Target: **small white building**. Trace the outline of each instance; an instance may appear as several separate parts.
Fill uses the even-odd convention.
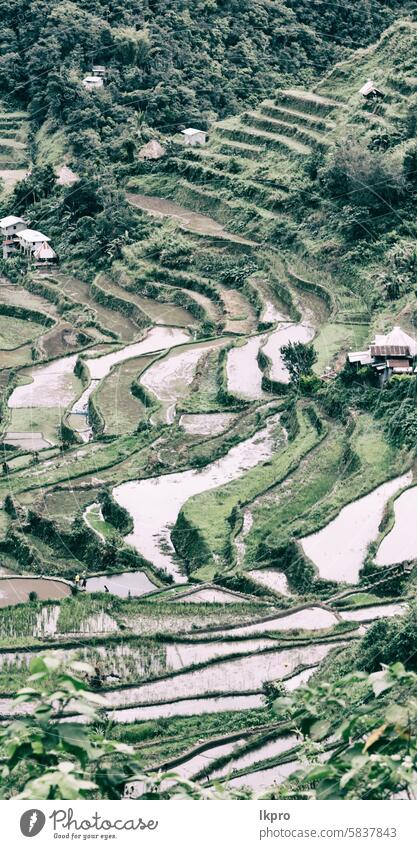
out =
[[[104,78],[106,74],[106,67],[101,65],[93,65],[92,68],[92,76]]]
[[[363,85],[359,91],[359,94],[363,96],[367,100],[373,100],[385,97],[383,93],[380,89],[379,90],[372,79],[368,79],[366,83]]]
[[[8,239],[13,237],[20,231],[26,228],[27,226],[26,222],[22,218],[12,215],[0,219],[0,231],[4,239]]]
[[[86,76],[82,81],[83,86],[88,90],[92,90],[102,88],[104,84],[102,76]]]
[[[32,254],[44,243],[49,243],[50,238],[38,231],[30,229],[23,229],[18,234],[18,241],[25,254]]]
[[[183,129],[182,134],[184,139],[184,143],[193,146],[198,145],[203,145],[206,143],[207,133],[201,130],[193,128],[188,128],[184,130]]]

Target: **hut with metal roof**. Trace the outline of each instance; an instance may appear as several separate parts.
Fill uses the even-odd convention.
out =
[[[411,374],[417,370],[414,366],[414,362],[417,356],[417,341],[398,326],[395,326],[387,335],[377,334],[367,350],[352,352],[348,353],[347,360],[352,364],[359,366],[369,366],[378,373],[381,386],[394,374]]]

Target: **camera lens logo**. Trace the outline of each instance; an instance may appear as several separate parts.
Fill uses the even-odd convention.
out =
[[[22,834],[26,837],[33,837],[39,834],[42,830],[45,824],[46,820],[45,814],[41,811],[37,809],[32,809],[27,811],[21,816],[20,823],[20,827]]]

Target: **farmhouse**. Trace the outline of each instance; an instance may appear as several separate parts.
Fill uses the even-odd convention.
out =
[[[374,82],[372,79],[368,79],[368,80],[362,87],[359,91],[359,94],[363,96],[367,100],[376,100],[385,97],[382,91],[376,87]]]
[[[347,358],[349,362],[358,366],[363,366],[367,365],[375,369],[379,376],[381,386],[394,374],[411,374],[417,370],[414,366],[414,360],[417,356],[417,341],[403,331],[400,327],[396,326],[386,335],[377,334],[367,350],[349,353]]]
[[[37,248],[38,248],[44,243],[48,243],[51,239],[38,231],[30,229],[23,229],[18,234],[18,241],[20,246],[25,254],[34,254]]]
[[[10,238],[16,235],[20,231],[26,228],[27,226],[26,222],[22,218],[12,215],[0,219],[0,230],[2,235],[4,239]]]
[[[92,90],[102,88],[104,84],[102,76],[94,76],[86,76],[82,81],[83,86],[88,90]]]
[[[203,145],[206,143],[207,132],[193,128],[188,128],[184,130],[183,129],[182,134],[184,139],[184,143],[189,145],[194,146],[198,144]]]
[[[28,226],[22,218],[12,215],[0,219],[0,231],[3,237],[2,250],[3,259],[7,259],[18,247],[17,234]]]

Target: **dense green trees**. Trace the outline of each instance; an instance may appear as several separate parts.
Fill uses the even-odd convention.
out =
[[[88,690],[96,670],[83,663],[75,662],[64,670],[60,669],[60,661],[51,657],[32,659],[27,686],[19,692],[16,698],[17,704],[30,702],[34,712],[25,719],[14,720],[2,725],[0,733],[1,783],[0,798],[45,799],[122,798],[125,780],[139,769],[133,748],[107,739],[98,728],[69,721],[53,722],[53,717],[67,711],[69,706],[74,704],[87,723],[99,719],[98,711],[107,705],[103,697]]]
[[[417,674],[407,671],[399,662],[369,675],[359,672],[353,672],[331,683],[323,682],[302,688],[293,695],[278,699],[274,705],[279,716],[288,715],[306,742],[306,756],[310,763],[271,795],[281,798],[316,798],[321,800],[338,799],[357,799],[366,800],[389,799],[398,794],[415,799],[415,781],[417,761],[416,735],[417,713]]]
[[[317,359],[317,355],[312,345],[307,345],[301,342],[291,342],[281,347],[281,353],[282,359],[290,375],[291,382],[298,385],[302,376],[309,377],[312,373],[312,367]]]

